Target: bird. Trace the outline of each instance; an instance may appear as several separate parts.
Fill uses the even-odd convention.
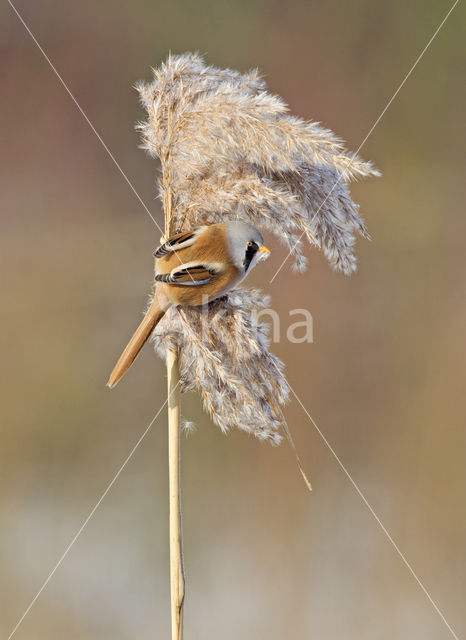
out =
[[[122,353],[110,375],[107,386],[112,388],[119,382],[131,365],[156,326],[171,306],[200,306],[222,297],[241,282],[258,263],[270,255],[270,251],[265,245],[261,233],[252,225],[238,221],[230,221],[222,223],[201,225],[189,230],[181,231],[166,239],[161,238],[161,244],[155,252],[155,283],[151,305]]]

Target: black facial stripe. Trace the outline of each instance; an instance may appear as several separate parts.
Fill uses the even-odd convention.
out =
[[[258,245],[254,242],[250,245],[248,245],[246,250],[245,257],[243,261],[243,266],[244,264],[245,271],[247,271],[254,256],[257,253],[258,249]]]

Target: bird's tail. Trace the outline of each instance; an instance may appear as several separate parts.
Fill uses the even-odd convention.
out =
[[[113,388],[125,374],[137,356],[139,352],[147,340],[152,331],[161,319],[165,313],[167,308],[167,304],[161,304],[160,296],[154,296],[152,303],[145,315],[142,321],[136,330],[122,353],[110,375],[107,386]]]

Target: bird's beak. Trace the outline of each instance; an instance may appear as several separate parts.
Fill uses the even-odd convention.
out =
[[[271,253],[269,249],[265,246],[261,246],[258,250],[260,252],[266,252],[264,253],[269,254]]]

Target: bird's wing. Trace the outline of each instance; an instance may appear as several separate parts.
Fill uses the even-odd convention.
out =
[[[160,258],[168,254],[188,247],[192,245],[196,237],[205,227],[197,227],[199,228],[181,232],[170,237],[160,246],[156,250],[153,255],[157,258]]]
[[[209,263],[192,262],[179,265],[170,272],[165,274],[156,274],[154,280],[172,285],[185,286],[198,286],[206,284],[216,279],[223,269],[221,263]]]

